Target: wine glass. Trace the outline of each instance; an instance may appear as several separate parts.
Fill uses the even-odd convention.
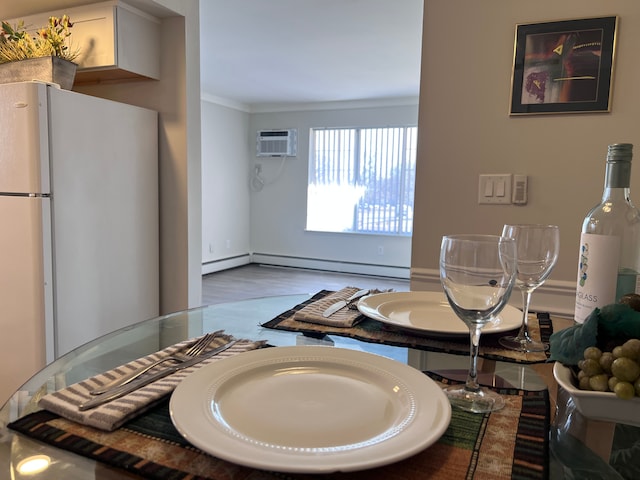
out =
[[[518,334],[514,336],[506,336],[499,339],[499,343],[506,348],[526,352],[540,352],[548,349],[548,345],[532,339],[529,334],[528,325],[528,318],[529,308],[532,292],[548,278],[557,260],[559,251],[559,227],[552,225],[520,224],[522,225],[503,225],[502,236],[515,239],[517,247],[517,269],[516,284],[522,292],[523,302],[523,320]]]
[[[516,243],[513,239],[490,235],[454,235],[443,237],[440,255],[440,272],[441,282],[447,299],[454,312],[470,329],[470,367],[465,385],[454,385],[447,387],[444,391],[453,405],[470,412],[481,413],[498,410],[504,406],[504,401],[501,396],[479,385],[477,379],[477,360],[481,329],[506,306],[514,285],[516,270]]]

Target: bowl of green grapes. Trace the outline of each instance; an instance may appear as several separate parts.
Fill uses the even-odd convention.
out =
[[[640,339],[630,339],[608,351],[603,350],[595,346],[590,346],[584,350],[583,359],[579,361],[577,367],[568,367],[559,362],[555,363],[553,372],[557,382],[572,398],[577,408],[583,416],[591,419],[640,426]]]

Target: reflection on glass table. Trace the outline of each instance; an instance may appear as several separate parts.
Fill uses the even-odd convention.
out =
[[[309,295],[293,295],[257,299],[216,305],[179,312],[139,323],[97,339],[67,354],[46,367],[29,380],[0,410],[0,478],[29,479],[58,479],[62,478],[110,480],[136,477],[81,456],[40,443],[6,428],[7,423],[38,409],[37,402],[44,395],[186,339],[211,331],[222,329],[239,338],[266,340],[273,346],[327,345],[374,353],[420,369],[455,374],[457,370],[464,378],[468,361],[467,357],[364,342],[336,335],[313,338],[298,333],[262,328],[261,324],[308,299]],[[616,478],[616,474],[598,455],[567,433],[566,423],[574,421],[576,412],[569,411],[570,415],[560,415],[564,423],[557,428],[552,426],[550,451],[552,455],[550,468],[551,478],[561,478],[565,469],[580,471],[587,464],[591,473],[598,472],[605,478]],[[529,366],[500,362],[482,361],[479,370],[482,381],[489,385],[495,382],[507,382],[515,387],[530,390],[541,390],[548,386],[553,398],[556,387],[550,372],[551,365]],[[18,466],[27,459],[49,464],[48,468],[36,476],[17,473]],[[569,409],[564,398],[559,404],[561,410]]]

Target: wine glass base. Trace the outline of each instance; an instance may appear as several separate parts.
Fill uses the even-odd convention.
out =
[[[536,341],[530,339],[526,339],[520,338],[516,336],[507,336],[505,337],[501,337],[499,340],[500,345],[508,349],[514,350],[522,352],[543,352],[549,349],[549,345]]]
[[[468,412],[477,413],[487,413],[502,409],[505,404],[504,399],[498,394],[487,389],[481,388],[476,391],[467,390],[464,385],[452,385],[443,389],[452,405]]]

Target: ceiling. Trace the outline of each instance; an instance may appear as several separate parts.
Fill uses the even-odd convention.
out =
[[[265,105],[366,100],[418,98],[419,89],[423,0],[200,0],[201,18],[201,87],[203,98],[222,99],[250,107]],[[83,0],[23,0],[0,6],[1,18],[14,18],[29,14],[95,2]],[[171,14],[149,0],[127,0],[129,4],[136,5],[160,17]]]

